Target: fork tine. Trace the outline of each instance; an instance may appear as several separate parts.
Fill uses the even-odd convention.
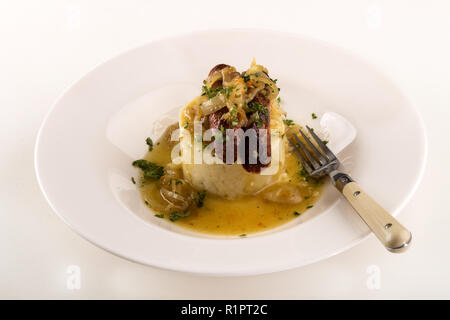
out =
[[[294,150],[298,156],[301,162],[303,167],[304,167],[308,174],[310,174],[313,172],[313,168],[311,166],[305,158],[294,140],[291,138],[289,138],[289,141],[294,148]]]
[[[311,136],[313,137],[317,144],[320,148],[323,153],[327,156],[330,161],[336,160],[336,156],[334,154],[325,144],[314,132],[309,126],[306,126],[307,129]]]
[[[301,148],[306,157],[309,161],[314,170],[317,170],[320,166],[316,160],[311,154],[306,147],[301,141],[297,135],[295,134],[293,134],[294,137],[298,146]]]
[[[302,130],[299,130],[299,131],[308,145],[312,151],[313,155],[319,161],[321,165],[323,165],[327,164],[328,161],[320,152],[311,142],[309,138],[304,134]],[[312,132],[312,130],[308,130],[311,132]]]

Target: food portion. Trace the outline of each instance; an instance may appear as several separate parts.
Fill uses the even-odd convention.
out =
[[[280,141],[285,129],[282,119],[283,112],[277,103],[278,89],[275,81],[268,76],[268,71],[265,67],[252,63],[251,67],[243,73],[238,73],[234,67],[223,64],[216,65],[209,73],[207,79],[203,81],[202,94],[183,108],[180,114],[180,127],[189,131],[191,136],[191,143],[194,143],[194,125],[195,121],[202,121],[202,130],[215,129],[221,133],[223,139],[216,139],[214,144],[216,155],[223,162],[209,165],[188,163],[183,163],[183,173],[195,188],[207,190],[211,193],[229,198],[255,194],[263,188],[279,179],[279,175],[271,174],[264,174],[264,172],[276,171],[277,166],[283,166],[285,157],[284,146]],[[248,139],[244,140],[237,137],[239,129],[243,135],[253,133],[256,143],[252,147]],[[234,149],[227,150],[226,146],[230,139],[234,140]],[[225,165],[223,163],[236,162],[239,156],[242,164],[237,163]],[[272,163],[271,155],[275,155],[276,163]],[[209,141],[203,141],[203,145],[208,145]]]
[[[320,195],[323,182],[306,176],[286,139],[286,135],[301,128],[286,118],[279,104],[277,80],[270,77],[267,69],[253,61],[249,69],[240,73],[232,66],[220,64],[211,69],[203,83],[201,94],[181,109],[179,122],[170,126],[156,143],[147,137],[148,152],[144,158],[133,162],[133,166],[140,169],[141,175],[137,182],[145,204],[157,212],[155,216],[199,232],[229,235],[241,235],[268,230],[293,219],[311,207]]]

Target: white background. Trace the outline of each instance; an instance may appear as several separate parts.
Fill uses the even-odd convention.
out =
[[[189,299],[212,298],[233,299],[370,298],[450,298],[450,212],[448,207],[450,184],[450,136],[448,132],[450,109],[450,3],[446,1],[311,1],[104,1],[58,1],[1,1],[0,6],[0,287],[0,298],[108,298]],[[170,35],[216,27],[255,27],[294,32],[336,44],[362,56],[380,67],[393,78],[419,108],[427,128],[429,151],[426,173],[417,192],[398,218],[414,233],[414,245],[406,254],[394,255],[386,252],[374,237],[344,253],[321,262],[293,270],[260,276],[231,278],[205,277],[161,270],[129,262],[97,248],[74,233],[53,213],[40,192],[34,173],[33,152],[36,135],[42,120],[54,101],[64,89],[97,64],[129,48]],[[81,289],[69,290],[66,285],[69,265],[78,265],[81,269]],[[370,271],[379,269],[379,286],[370,286]],[[395,159],[400,162],[408,159]]]

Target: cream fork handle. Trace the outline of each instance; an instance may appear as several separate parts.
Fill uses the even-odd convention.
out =
[[[411,232],[402,225],[382,207],[359,187],[358,183],[350,182],[343,186],[342,191],[343,194],[364,221],[386,248],[388,250],[395,253],[404,252],[410,245],[412,237]]]

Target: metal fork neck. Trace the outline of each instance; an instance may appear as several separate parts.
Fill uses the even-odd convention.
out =
[[[336,171],[333,171],[329,174],[333,183],[341,193],[345,185],[353,181],[349,175],[343,172],[335,170]]]

